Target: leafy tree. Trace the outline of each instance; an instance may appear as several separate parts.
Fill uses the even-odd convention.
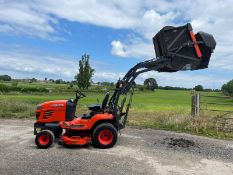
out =
[[[197,91],[203,91],[203,89],[204,89],[202,85],[198,85],[193,88]]]
[[[221,89],[224,94],[226,95],[233,96],[233,80],[232,80],[227,83],[223,85]]]
[[[227,84],[223,84],[221,88],[221,90],[225,95],[229,95],[227,93]]]
[[[83,56],[82,54],[82,58],[79,61],[79,72],[75,77],[76,81],[77,79],[77,84],[79,88],[88,89],[88,87],[91,85],[90,80],[91,82],[91,77],[92,77],[94,73],[94,69],[90,66],[89,60],[90,56],[86,54],[84,54]]]
[[[7,81],[11,81],[11,77],[8,75],[0,75],[0,80]]]
[[[157,88],[158,88],[158,85],[155,79],[153,78],[149,78],[145,80],[144,83],[144,84],[147,88],[147,90],[152,90],[152,91]]]
[[[30,83],[37,82],[37,79],[36,78],[32,78],[30,81]]]

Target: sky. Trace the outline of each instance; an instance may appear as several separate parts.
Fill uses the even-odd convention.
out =
[[[142,74],[136,79],[136,83],[142,83],[147,78],[155,78],[160,86],[177,86],[191,88],[199,84],[203,85],[206,88],[221,88],[222,84],[226,83],[233,78],[233,15],[232,0],[158,0],[134,0],[132,1],[120,0],[27,0],[0,0],[0,74],[7,74],[15,78],[33,78],[44,79],[45,77],[55,79],[62,79],[71,81],[78,72],[78,62],[82,55],[86,53],[90,55],[90,64],[96,70],[92,79],[94,82],[103,81],[115,82],[120,78],[132,67],[139,62],[156,57],[153,47],[152,38],[162,27],[169,25],[177,26],[191,23],[195,33],[202,31],[213,34],[217,43],[216,47],[210,61],[209,68],[197,71],[185,71],[173,73],[166,73],[150,72]]]

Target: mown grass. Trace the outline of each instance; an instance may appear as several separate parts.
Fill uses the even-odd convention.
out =
[[[0,118],[32,118],[35,116],[34,111],[35,110],[37,105],[46,101],[60,100],[65,99],[74,98],[74,94],[69,93],[61,94],[29,94],[13,93],[9,93],[7,94],[0,94]],[[77,111],[79,113],[83,113],[87,108],[88,104],[98,103],[97,102],[98,97],[100,102],[102,99],[103,94],[89,93],[87,98],[81,99],[78,104]]]
[[[177,112],[182,112],[186,114],[190,113],[190,95],[188,91],[183,91],[179,92],[166,90],[157,90],[154,92],[136,92],[133,97],[133,101],[131,111],[137,112],[150,111],[152,112],[157,111],[172,112],[170,111]],[[32,117],[33,112],[36,107],[36,105],[41,103],[45,101],[49,101],[61,99],[65,99],[74,98],[74,93],[47,93],[43,94],[43,93],[32,94],[12,93],[6,94],[0,94],[1,103],[0,110],[0,117],[12,117],[9,115],[12,111],[12,114],[15,114],[14,109],[17,106],[27,106],[27,110],[28,117]],[[102,92],[98,93],[94,92],[86,93],[87,97],[80,100],[78,104],[78,113],[82,113],[87,110],[87,106],[90,104],[101,103],[105,93]],[[19,116],[26,115],[19,112],[18,115]],[[7,106],[7,108],[3,110],[3,106]],[[13,118],[18,116],[13,115],[12,115]]]
[[[162,90],[157,90],[153,92],[135,92],[132,105],[129,116],[128,125],[132,127],[144,128],[148,128],[168,130],[183,132],[219,138],[232,139],[233,137],[233,133],[218,128],[215,118],[217,114],[208,112],[202,113],[200,117],[192,118],[190,115],[191,107],[191,96],[190,91]],[[37,104],[47,101],[62,99],[67,99],[74,97],[74,93],[65,91],[66,92],[54,93],[42,93],[24,94],[16,92],[13,92],[5,94],[0,94],[0,118],[31,118],[35,119],[34,112]],[[77,111],[78,115],[85,113],[89,104],[97,103],[101,103],[103,97],[105,93],[101,91],[100,93],[94,92],[86,92],[87,97],[80,100],[78,104]],[[218,96],[222,96],[222,94],[217,92],[204,92],[201,94],[215,96],[217,98],[202,98],[201,100],[204,102],[232,103],[232,106],[215,105],[215,103],[207,108],[223,110],[232,110],[233,103],[233,99],[218,98]]]

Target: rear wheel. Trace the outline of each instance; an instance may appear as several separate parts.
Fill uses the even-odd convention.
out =
[[[103,123],[99,125],[98,125],[95,129],[92,136],[92,143],[95,147],[100,148],[110,148],[114,146],[117,140],[117,131],[115,127],[112,124],[108,123]]]
[[[43,130],[37,134],[35,140],[36,145],[40,148],[45,149],[49,147],[53,144],[55,137],[52,131],[48,130]]]

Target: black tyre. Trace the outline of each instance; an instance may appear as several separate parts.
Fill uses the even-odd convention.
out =
[[[45,149],[51,146],[53,143],[55,139],[55,137],[52,131],[48,130],[43,130],[37,134],[35,140],[36,145],[40,148]]]
[[[61,127],[56,128],[53,132],[55,137],[55,138],[59,138],[61,135],[63,131]]]
[[[92,143],[94,147],[105,149],[106,148],[110,148],[114,146],[117,140],[117,131],[115,127],[112,124],[108,123],[101,123],[103,124],[99,124],[94,130],[92,137]]]

